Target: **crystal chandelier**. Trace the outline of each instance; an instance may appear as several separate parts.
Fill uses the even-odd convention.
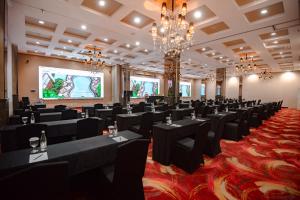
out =
[[[208,75],[207,73],[206,79],[211,82],[214,82],[216,79],[215,73],[209,73]]]
[[[256,68],[256,64],[253,58],[253,56],[249,56],[246,52],[245,54],[241,54],[240,57],[240,63],[235,66],[236,71],[240,74],[247,74],[251,72],[254,72]]]
[[[261,72],[257,75],[259,75],[259,79],[267,80],[268,79],[272,79],[273,77],[271,72],[269,71],[266,70],[268,69],[263,69],[265,70]]]
[[[86,47],[86,48],[88,51],[84,53],[84,54],[89,58],[85,59],[85,63],[90,65],[91,67],[91,72],[95,73],[101,71],[102,69],[105,65],[105,61],[101,61],[102,55],[100,49],[95,46],[93,47]]]
[[[175,11],[174,8],[175,4],[174,0],[172,0],[172,9],[168,11],[166,2],[162,3],[161,14],[161,19],[159,24],[153,23],[152,28],[152,35],[155,47],[159,47],[160,51],[165,55],[172,56],[177,56],[183,51],[188,48],[192,45],[192,40],[194,32],[194,26],[192,22],[188,23],[185,18],[186,18],[187,8],[187,4],[183,3],[180,11]]]

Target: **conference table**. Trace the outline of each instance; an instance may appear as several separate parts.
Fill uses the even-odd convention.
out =
[[[111,108],[104,108],[102,109],[95,109],[95,116],[98,117],[105,119],[105,118],[113,116],[112,115],[112,113],[113,109]],[[126,108],[122,108],[122,113],[126,114],[125,113],[127,112],[127,109]]]
[[[36,124],[44,124],[48,126],[47,129],[47,140],[48,138],[50,142],[52,141],[50,140],[55,141],[59,138],[70,138],[76,135],[77,127],[77,122],[82,119],[73,119],[69,120],[63,120],[55,121],[41,122]],[[1,148],[2,152],[4,152],[16,150],[16,129],[19,127],[23,126],[22,124],[19,124],[15,125],[10,125],[4,126],[0,128]],[[103,120],[99,118],[99,123],[104,123],[104,121]]]
[[[46,152],[48,159],[39,162],[46,162],[69,161],[69,175],[71,176],[96,168],[112,163],[115,160],[117,151],[118,145],[125,142],[119,136],[121,136],[128,141],[135,139],[143,138],[142,136],[133,132],[126,130],[128,131],[124,131],[118,132],[118,136],[114,138],[107,136],[102,135],[88,138],[50,145],[48,145]],[[5,174],[9,172],[27,167],[34,163],[29,163],[29,157],[32,149],[23,149],[19,150],[0,154],[0,174]]]
[[[141,123],[142,115],[146,112],[136,112],[138,113],[126,114],[118,114],[116,118],[118,127],[118,130],[128,130],[130,127]],[[156,112],[152,112],[154,116],[153,117],[154,122],[163,121],[165,117],[165,112],[163,111],[154,111]]]
[[[210,118],[214,118],[219,119],[224,117],[224,123],[232,121],[237,119],[238,115],[238,113],[234,111],[230,111],[228,112],[219,112],[216,114],[208,114],[207,117]]]
[[[193,111],[194,113],[194,108],[180,108],[178,109],[171,109],[171,114],[173,122],[174,121],[183,119],[184,117],[190,115]]]
[[[190,119],[187,119],[175,121],[174,120],[172,125],[168,125],[164,123],[157,124],[153,126],[153,156],[152,154],[153,160],[154,160],[164,165],[171,165],[172,150],[177,140],[194,134],[197,129],[196,127],[205,122],[210,122],[210,119],[203,118],[199,118],[194,120]]]

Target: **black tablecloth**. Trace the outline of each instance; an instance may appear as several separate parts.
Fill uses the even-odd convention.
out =
[[[171,109],[172,119],[174,121],[183,119],[184,116],[188,116],[189,115],[193,112],[194,112],[194,108],[181,108],[179,109]]]
[[[195,134],[196,128],[196,126],[200,125],[202,123],[209,121],[209,119],[206,119],[202,118],[204,119],[199,119],[200,121],[195,120],[187,119],[176,121],[173,122],[173,124],[183,125],[180,127],[176,127],[168,125],[164,123],[158,124],[153,126],[153,160],[154,160],[164,165],[169,165],[171,162],[171,155],[173,147],[178,139],[186,137]]]
[[[111,117],[112,115],[112,110],[114,109],[110,108],[106,109],[106,108],[104,109],[96,109],[95,112],[95,116],[102,118]],[[127,112],[126,108],[122,108],[122,113],[126,114],[125,113]]]
[[[62,143],[52,145],[48,145],[47,151],[48,155],[48,160],[42,161],[40,162],[69,161],[69,174],[73,175],[108,164],[114,161],[116,154],[117,147],[120,143],[116,142],[111,138],[107,136],[98,136],[94,137],[78,140]],[[0,170],[1,174],[8,171],[12,171],[14,169],[19,169],[31,165],[29,162],[29,157],[31,149],[25,149],[21,150],[5,153],[0,155]],[[121,131],[118,135],[126,138],[129,140],[141,138],[142,136],[133,132],[129,131]]]
[[[137,112],[139,113],[127,114],[121,114],[117,115],[117,120],[118,130],[128,130],[130,127],[141,123],[142,114],[146,113],[144,112]],[[163,121],[165,115],[163,111],[157,111],[152,114],[154,114],[153,118],[154,122]]]
[[[72,119],[70,120],[62,120],[58,121],[42,122],[38,124],[43,124],[48,125],[47,133],[47,137],[50,138],[64,137],[69,136],[71,137],[76,135],[77,125],[77,121],[81,119]],[[4,152],[11,151],[16,149],[16,128],[22,126],[24,126],[20,124],[16,125],[11,125],[5,126],[0,128],[1,144],[1,148],[3,153]]]
[[[38,108],[37,110],[41,113],[50,113],[57,112],[55,108]]]
[[[237,112],[231,111],[227,112],[220,112],[217,114],[208,114],[207,117],[210,118],[219,118],[224,117],[224,122],[227,122],[232,121],[237,119]]]

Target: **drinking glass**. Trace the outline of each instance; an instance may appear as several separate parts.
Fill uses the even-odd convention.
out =
[[[109,137],[113,137],[114,127],[115,126],[108,126],[109,136]]]
[[[194,120],[195,120],[195,113],[191,113],[191,119]]]
[[[118,134],[118,131],[114,126],[113,131],[113,135],[115,138]]]
[[[28,117],[22,117],[22,121],[23,125],[27,125],[26,124],[28,120]]]
[[[36,148],[39,144],[39,138],[37,137],[31,137],[29,140],[30,146],[34,149],[32,149],[31,153],[35,153],[38,152],[37,148]]]

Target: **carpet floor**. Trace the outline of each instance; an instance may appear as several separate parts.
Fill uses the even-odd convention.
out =
[[[164,166],[152,160],[152,148],[150,147],[143,181],[146,200],[210,200],[219,199],[223,200],[248,199],[252,200],[267,199],[281,200],[282,199],[300,199],[300,110],[290,109],[282,109],[256,129],[251,129],[251,134],[243,138],[241,141],[237,142],[226,140],[221,140],[222,153],[214,158],[205,157],[205,165],[191,175],[173,165],[168,166]]]

